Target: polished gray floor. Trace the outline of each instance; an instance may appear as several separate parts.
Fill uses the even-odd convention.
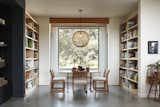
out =
[[[63,94],[50,95],[48,86],[40,86],[36,91],[34,94],[29,97],[24,99],[20,98],[19,99],[15,98],[13,98],[7,102],[0,106],[3,107],[160,107],[160,102],[151,100],[138,98],[135,96],[131,95],[126,91],[122,89],[117,86],[111,86],[110,89],[110,93],[106,95],[102,94],[97,94],[96,98],[94,94],[95,93],[90,93],[90,91],[86,97],[83,92],[78,90],[73,94],[72,90],[70,89],[67,91],[66,89],[66,93],[64,97]]]

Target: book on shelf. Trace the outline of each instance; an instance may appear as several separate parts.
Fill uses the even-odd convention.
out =
[[[128,48],[133,48],[138,46],[138,42],[136,41],[129,41],[127,45],[128,45]]]
[[[33,68],[34,68],[34,61],[32,60],[27,60],[25,63],[25,69],[27,70]]]
[[[128,28],[129,28],[136,25],[138,23],[135,21],[128,21],[127,24]]]

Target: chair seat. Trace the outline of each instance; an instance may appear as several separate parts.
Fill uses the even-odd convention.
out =
[[[66,78],[64,77],[54,77],[53,80],[56,81],[63,81],[64,80],[65,82]]]
[[[87,80],[74,80],[74,83],[77,84],[87,84]]]
[[[94,77],[93,80],[102,80],[103,81],[107,79],[104,77]]]

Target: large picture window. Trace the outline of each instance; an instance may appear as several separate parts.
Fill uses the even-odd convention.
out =
[[[58,31],[58,48],[59,46],[58,53],[59,59],[58,61],[59,65],[59,69],[70,69],[74,67],[81,66],[86,67],[90,67],[92,69],[98,69],[99,63],[99,28],[84,28],[80,30],[86,31],[89,35],[89,42],[87,46],[83,47],[77,47],[73,44],[72,39],[73,34],[77,31],[79,31],[79,28],[59,28]]]

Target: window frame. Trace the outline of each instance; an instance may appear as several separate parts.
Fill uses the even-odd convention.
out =
[[[59,30],[62,29],[98,29],[98,68],[90,68],[90,70],[98,70],[99,68],[99,64],[100,50],[100,44],[99,46],[100,38],[100,27],[85,27],[87,26],[83,27],[84,26],[80,27],[76,27],[72,26],[74,27],[68,26],[70,27],[64,26],[66,27],[58,27],[57,31],[58,33],[57,32],[58,38],[58,67],[59,71],[67,70],[71,70],[73,68],[60,68],[59,63]]]

